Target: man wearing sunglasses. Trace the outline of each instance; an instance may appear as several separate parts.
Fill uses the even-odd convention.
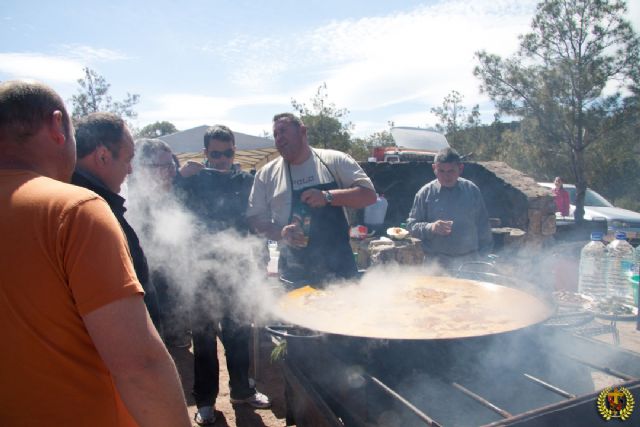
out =
[[[185,178],[198,174],[202,169],[209,168],[221,172],[228,172],[234,169],[235,144],[231,145],[227,142],[219,140],[210,140],[205,144],[204,153],[204,162],[199,162],[191,160],[187,161],[184,166],[179,169],[180,177]]]
[[[215,338],[219,336],[224,346],[230,379],[230,397],[233,404],[248,404],[259,409],[271,407],[269,398],[255,389],[250,383],[248,372],[250,363],[249,351],[250,327],[240,319],[244,313],[220,312],[212,307],[212,301],[217,302],[217,307],[233,307],[237,287],[243,284],[229,283],[217,279],[217,271],[210,271],[205,280],[197,285],[192,321],[194,360],[194,394],[198,410],[195,420],[199,425],[209,425],[215,423],[215,403],[219,388],[219,366]],[[204,135],[204,149],[205,161],[202,166],[191,165],[188,173],[182,168],[183,178],[178,180],[179,186],[183,191],[186,206],[205,224],[211,233],[233,229],[245,235],[249,230],[245,214],[254,177],[233,164],[236,146],[234,134],[227,126],[216,125],[209,128]],[[184,177],[198,169],[195,175]],[[217,254],[212,254],[214,261]]]

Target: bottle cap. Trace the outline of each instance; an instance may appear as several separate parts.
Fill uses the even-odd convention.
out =
[[[615,238],[618,240],[626,240],[626,233],[623,231],[617,231],[615,235]]]
[[[591,235],[591,240],[594,241],[599,241],[603,239],[603,233],[601,232],[592,232]]]

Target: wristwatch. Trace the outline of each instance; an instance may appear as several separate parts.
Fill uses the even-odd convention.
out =
[[[331,192],[329,191],[323,191],[324,198],[326,203],[329,205],[331,205],[334,199],[334,198]]]

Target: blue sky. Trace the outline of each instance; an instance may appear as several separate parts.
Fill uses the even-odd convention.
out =
[[[326,82],[330,99],[337,107],[350,109],[349,119],[355,126],[353,134],[361,137],[387,128],[388,120],[403,126],[433,126],[437,121],[430,112],[452,89],[462,93],[467,107],[480,103],[484,123],[492,121],[493,105],[478,91],[479,81],[473,76],[474,52],[482,49],[508,57],[518,46],[518,35],[528,32],[536,3],[530,0],[422,1],[407,0],[391,1],[377,0],[183,1],[159,0],[148,2],[113,0],[100,2],[80,1],[51,2],[24,0],[5,0],[0,7],[0,80],[31,78],[47,82],[68,101],[76,91],[85,65],[99,72],[111,85],[111,95],[118,101],[128,92],[140,94],[141,102],[135,107],[139,114],[136,125],[140,127],[159,120],[172,121],[180,130],[200,125],[222,123],[237,131],[257,135],[269,130],[272,114],[292,110],[291,98],[308,103],[321,83]],[[640,29],[640,0],[630,0],[628,17],[637,33]]]

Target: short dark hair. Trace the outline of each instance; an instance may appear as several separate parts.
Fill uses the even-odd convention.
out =
[[[461,163],[461,158],[458,152],[454,148],[448,147],[440,150],[435,158],[435,163]]]
[[[235,146],[235,138],[234,134],[229,127],[222,125],[215,125],[208,128],[204,135],[204,145],[205,149],[208,149],[210,141],[215,140],[219,140],[225,142],[230,142],[232,146]]]
[[[173,155],[171,148],[166,142],[159,139],[143,138],[135,141],[135,158],[140,165],[149,165],[153,163],[156,155],[162,152],[167,152]]]
[[[71,137],[70,120],[62,98],[52,89],[42,83],[13,80],[0,83],[0,140],[12,140],[19,143],[23,143],[42,129],[55,111],[61,111],[63,118],[63,129],[67,138]]]
[[[104,146],[117,158],[119,154],[121,142],[125,135],[126,128],[126,124],[124,120],[116,114],[103,112],[92,113],[79,119],[76,123],[75,135],[76,137],[77,157],[81,159],[93,152],[100,146]]]
[[[280,120],[286,120],[293,124],[298,128],[299,128],[305,125],[304,124],[300,118],[291,113],[285,112],[287,113],[281,113],[274,115],[273,119],[273,123],[275,123]]]
[[[180,161],[176,154],[174,153],[172,153],[172,161],[174,162],[176,169],[176,171],[179,171],[180,167]]]

